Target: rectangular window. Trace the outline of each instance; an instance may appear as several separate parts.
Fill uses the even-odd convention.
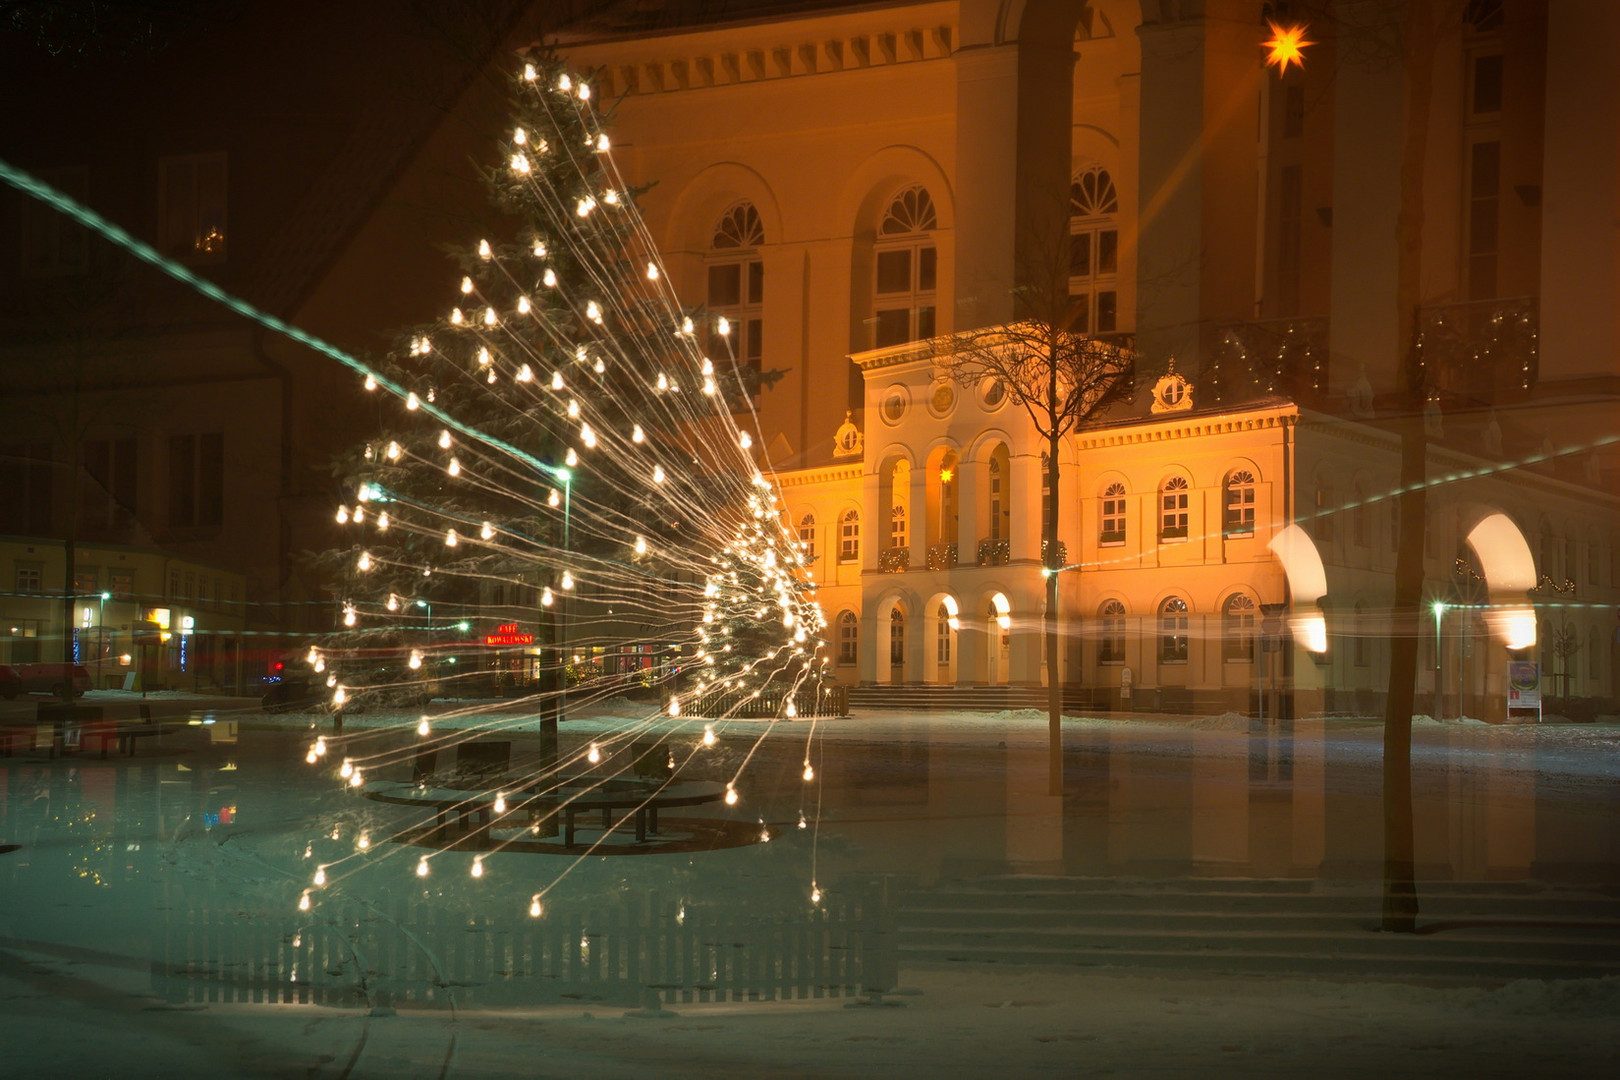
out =
[[[83,444],[82,457],[88,482],[81,486],[82,524],[91,529],[109,529],[128,524],[136,512],[137,443],[134,437],[90,440]]]
[[[1117,274],[1118,235],[1117,230],[1105,229],[1097,232],[1097,273],[1101,275]]]
[[[1126,537],[1126,501],[1124,495],[1104,496],[1101,506],[1101,524],[1099,542],[1104,545],[1113,545],[1124,544]]]
[[[222,433],[214,432],[195,435],[172,436],[169,441],[169,521],[173,527],[219,526],[223,519],[224,486]]]
[[[930,292],[936,288],[937,278],[937,250],[933,247],[923,247],[918,249],[918,269],[917,292]]]
[[[1305,105],[1304,86],[1296,83],[1285,86],[1283,126],[1283,138],[1297,138],[1302,136]]]
[[[27,277],[42,277],[83,273],[87,264],[87,234],[83,227],[41,200],[25,197],[21,207],[21,271]],[[42,170],[37,175],[40,180],[77,201],[85,203],[88,190],[88,171],[83,166]]]
[[[1471,143],[1469,154],[1469,218],[1467,234],[1467,269],[1468,293],[1471,300],[1493,299],[1497,294],[1497,260],[1499,245],[1500,141],[1491,140]]]
[[[43,568],[41,564],[25,564],[19,563],[16,568],[16,591],[20,593],[41,593],[43,588]]]
[[[1278,317],[1299,315],[1302,259],[1302,210],[1303,196],[1301,167],[1297,165],[1286,165],[1279,172],[1276,281]]]
[[[859,560],[859,524],[858,519],[852,515],[843,520],[840,524],[840,539],[839,562],[853,562]]]
[[[7,492],[5,497],[0,499],[0,532],[21,535],[42,535],[51,531],[52,464],[50,444],[43,442],[0,444],[0,469],[4,473]]]
[[[100,575],[98,567],[80,567],[75,570],[73,592],[76,597],[99,597],[100,589],[99,581]]]
[[[134,588],[135,574],[133,570],[121,569],[114,569],[109,572],[109,589],[114,599],[128,600],[134,598],[135,592]]]
[[[1188,531],[1188,491],[1182,490],[1167,490],[1161,494],[1161,517],[1160,536],[1167,539],[1187,537]]]
[[[225,153],[183,155],[159,162],[159,249],[171,257],[193,261],[222,262],[226,255],[226,206],[227,170]]]
[[[858,621],[852,618],[840,621],[839,646],[839,663],[847,665],[856,664],[858,657]]]
[[[711,308],[738,306],[742,303],[742,266],[738,263],[719,264],[708,267],[708,303]]]
[[[906,309],[890,309],[876,311],[875,347],[880,348],[895,345],[903,344],[910,340],[910,311]]]
[[[1071,238],[1070,263],[1070,277],[1090,277],[1092,273],[1091,266],[1091,245],[1092,235],[1089,231],[1073,234]]]
[[[8,620],[3,630],[7,631],[8,662],[12,664],[23,664],[40,662],[40,620]]]
[[[910,292],[912,287],[911,268],[911,248],[880,252],[877,257],[877,279],[876,290],[879,295]]]
[[[1117,329],[1117,293],[1112,290],[1101,290],[1096,293],[1096,307],[1097,311],[1095,332],[1099,334],[1111,333]]]
[[[1501,112],[1503,100],[1503,56],[1499,54],[1473,56],[1470,86],[1470,111],[1475,117]]]

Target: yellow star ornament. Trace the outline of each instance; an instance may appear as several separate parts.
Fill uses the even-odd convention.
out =
[[[1303,25],[1281,26],[1274,22],[1267,22],[1274,37],[1261,46],[1267,50],[1266,65],[1278,67],[1279,75],[1285,75],[1290,62],[1303,69],[1303,49],[1316,43],[1304,38],[1307,27]]]

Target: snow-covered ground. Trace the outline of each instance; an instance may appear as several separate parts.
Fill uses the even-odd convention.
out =
[[[129,759],[27,754],[0,760],[0,849],[0,942],[0,1034],[5,1076],[511,1076],[540,1077],[1238,1075],[1606,1075],[1620,1044],[1620,922],[1620,729],[1602,724],[1513,728],[1420,721],[1413,755],[1425,934],[1400,938],[1375,933],[1379,729],[1368,721],[1301,721],[1281,732],[1232,716],[1182,720],[1070,718],[1063,723],[1065,798],[1047,797],[1046,720],[1040,713],[877,714],[817,722],[716,724],[717,746],[701,748],[705,721],[652,719],[641,738],[663,738],[697,776],[736,782],[740,802],[672,813],[661,831],[679,835],[684,820],[722,817],[771,834],[769,843],[625,856],[505,851],[479,853],[389,842],[420,815],[359,797],[333,775],[340,756],[377,764],[374,775],[402,774],[419,713],[348,716],[341,741],[326,718],[266,715],[216,700],[156,694],[148,703],[183,726]],[[509,738],[519,760],[535,742],[533,717],[436,703],[431,728]],[[646,712],[617,702],[563,726],[564,754],[605,746]],[[303,759],[317,730],[329,739],[329,756],[313,769]],[[905,992],[863,1004],[871,987]]]

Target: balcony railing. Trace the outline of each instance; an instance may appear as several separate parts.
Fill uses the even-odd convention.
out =
[[[1521,297],[1424,308],[1420,312],[1416,347],[1428,384],[1446,393],[1475,401],[1490,401],[1501,395],[1527,392],[1535,385],[1539,371],[1539,315],[1536,297]]]
[[[1006,538],[985,538],[978,541],[976,563],[981,566],[992,566],[1007,565],[1010,560],[1010,541]]]
[[[929,546],[927,553],[927,567],[931,570],[946,570],[955,568],[958,564],[958,556],[957,543],[943,543]]]
[[[899,573],[909,571],[910,547],[892,547],[879,552],[879,570],[888,573]]]
[[[1202,389],[1219,401],[1241,400],[1263,394],[1282,394],[1298,400],[1311,400],[1326,393],[1329,385],[1328,319],[1295,317],[1218,325],[1216,339]]]

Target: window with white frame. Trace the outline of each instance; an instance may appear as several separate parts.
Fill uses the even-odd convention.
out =
[[[1169,597],[1159,607],[1159,639],[1158,658],[1161,663],[1178,664],[1187,662],[1189,651],[1189,609],[1187,603],[1179,597]]]
[[[838,626],[839,664],[849,665],[857,663],[858,654],[859,619],[853,612],[845,611],[840,617]]]
[[[858,511],[851,509],[841,515],[839,523],[839,562],[854,562],[859,560],[859,540],[860,532]]]
[[[1239,593],[1228,598],[1223,605],[1222,612],[1223,640],[1223,657],[1227,662],[1240,663],[1252,663],[1254,659],[1254,644],[1256,605],[1252,597]]]
[[[891,200],[878,226],[874,254],[874,346],[880,348],[933,337],[936,325],[937,251],[932,233],[938,228],[935,208],[929,192],[920,185],[906,188]]]
[[[936,659],[939,664],[949,664],[951,660],[952,648],[952,629],[951,622],[952,618],[949,608],[942,603],[937,609],[936,616]]]
[[[43,589],[43,565],[39,563],[18,563],[16,567],[15,581],[16,591],[20,593],[40,593]]]
[[[889,545],[891,549],[900,548],[907,548],[909,544],[909,532],[908,519],[905,506],[897,503],[891,509]]]
[[[159,248],[165,254],[182,260],[217,262],[226,259],[227,157],[221,152],[176,156],[159,162]]]
[[[987,469],[989,480],[989,508],[988,537],[993,540],[1003,539],[1006,534],[1003,518],[1007,514],[1004,503],[1004,478],[1000,458],[993,457],[989,460]]]
[[[1161,540],[1186,538],[1188,534],[1190,486],[1185,477],[1173,476],[1166,479],[1160,490],[1160,520],[1159,535]]]
[[[1243,468],[1229,473],[1224,488],[1225,494],[1223,524],[1226,536],[1249,536],[1255,532],[1255,505],[1256,483],[1253,473]]]
[[[1106,487],[1100,499],[1099,543],[1103,545],[1122,545],[1126,539],[1126,490],[1123,484],[1116,481]]]
[[[1099,623],[1098,632],[1097,658],[1098,664],[1122,664],[1125,658],[1126,612],[1124,604],[1119,599],[1109,599],[1100,606],[1098,614]]]
[[[891,610],[889,625],[889,653],[891,666],[898,667],[904,665],[905,651],[905,617],[903,611],[897,607]]]
[[[1101,334],[1117,330],[1118,233],[1115,217],[1118,211],[1118,196],[1110,174],[1100,166],[1093,166],[1078,175],[1070,186],[1070,247],[1069,292],[1076,310],[1070,328],[1079,333]]]
[[[802,557],[806,564],[813,563],[816,557],[816,521],[813,513],[806,513],[799,521],[797,532],[799,541],[801,545]]]
[[[765,244],[765,235],[758,212],[752,203],[742,200],[722,215],[712,234],[710,254],[707,261],[707,308],[709,320],[709,351],[716,358],[731,356],[744,368],[757,373],[762,365],[763,288],[764,270],[758,249]]]

